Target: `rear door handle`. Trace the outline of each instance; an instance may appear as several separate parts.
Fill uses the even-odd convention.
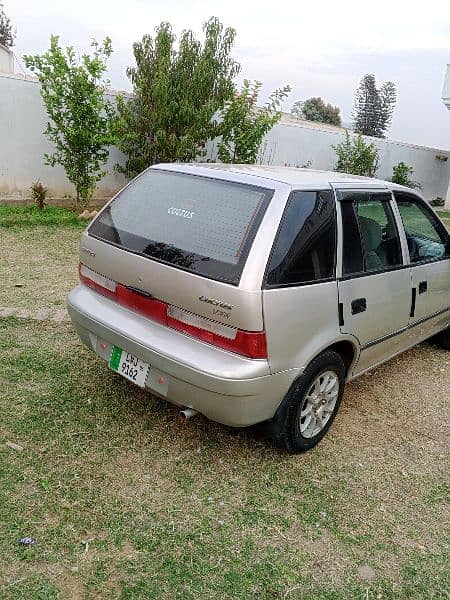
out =
[[[419,294],[421,294],[427,292],[427,281],[423,281],[419,283]]]
[[[362,312],[366,311],[367,307],[367,303],[366,298],[357,298],[359,299],[354,299],[351,303],[351,313],[354,314],[362,313]]]

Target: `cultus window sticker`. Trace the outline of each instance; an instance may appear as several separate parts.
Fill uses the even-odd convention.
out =
[[[188,210],[175,207],[170,207],[167,212],[170,214],[182,217],[189,219],[192,219],[195,213],[195,212]]]

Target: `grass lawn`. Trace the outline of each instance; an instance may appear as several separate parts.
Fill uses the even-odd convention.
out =
[[[443,598],[449,588],[445,523],[450,492],[445,484],[448,456],[445,422],[450,395],[448,354],[424,344],[348,386],[339,416],[329,436],[313,452],[290,458],[246,431],[237,431],[197,418],[185,425],[178,421],[176,408],[155,399],[109,371],[106,365],[81,346],[71,326],[6,319],[0,322],[0,360],[2,366],[0,400],[0,597],[5,598],[56,598],[59,590],[61,597],[188,598],[354,598],[387,598]],[[369,564],[377,578],[365,584],[358,580],[358,567]],[[24,550],[16,541],[25,534],[37,538],[36,546]],[[22,452],[9,447],[7,441],[23,447]]]
[[[123,380],[80,344],[71,324],[8,319],[0,321],[0,599],[40,598],[179,598],[398,599],[448,598],[450,587],[448,564],[448,470],[449,448],[446,423],[450,401],[450,354],[425,343],[348,385],[334,428],[315,450],[292,458],[260,440],[250,430],[233,430],[198,417],[184,424],[177,419],[177,409]],[[42,306],[49,306],[47,290],[60,303],[76,278],[78,239],[82,228],[77,221],[60,225],[0,226],[0,236],[16,246],[27,235],[26,252],[7,253],[7,261],[15,256],[15,273],[27,275],[30,255],[40,256],[33,267],[36,277],[34,288],[9,288],[0,305],[17,305],[16,294],[25,307],[42,300]],[[17,543],[22,536],[36,537],[36,546],[25,548]],[[373,578],[361,578],[360,567],[373,568]],[[0,268],[5,268],[3,243]]]
[[[9,306],[27,308],[63,307],[68,293],[78,282],[78,245],[81,234],[87,223],[78,219],[76,214],[65,209],[50,207],[41,212],[32,206],[19,207],[0,206],[1,257],[0,264],[0,306]]]
[[[450,211],[446,211],[440,210],[441,211],[437,211],[437,213],[446,226],[449,231],[450,231]]]

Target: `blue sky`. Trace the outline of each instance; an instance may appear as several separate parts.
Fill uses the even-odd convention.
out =
[[[246,0],[211,1],[199,0],[190,1],[110,0],[79,0],[75,3],[57,2],[53,0],[28,1],[22,0],[4,0],[4,7],[17,29],[16,54],[43,52],[47,47],[50,33],[60,34],[63,45],[73,45],[82,52],[88,49],[91,38],[101,39],[108,34],[112,38],[114,53],[110,61],[109,75],[113,88],[130,89],[124,69],[133,62],[131,45],[145,33],[151,33],[162,20],[171,22],[176,33],[188,27],[201,36],[201,25],[211,15],[218,16],[224,24],[238,30],[233,56],[242,64],[241,77],[263,80],[266,97],[273,89],[289,83],[293,91],[283,107],[288,111],[295,100],[318,96],[341,107],[343,119],[349,121],[355,90],[361,77],[368,72],[374,73],[379,84],[390,79],[398,85],[398,101],[389,137],[403,141],[450,150],[450,112],[442,105],[441,94],[446,64],[450,62],[450,1],[432,0],[425,2],[397,0],[378,0],[372,4],[355,0],[308,2],[295,1],[273,2]]]

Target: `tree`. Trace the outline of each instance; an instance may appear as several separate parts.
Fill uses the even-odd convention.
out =
[[[388,81],[383,84],[379,90],[379,93],[381,106],[379,124],[379,129],[381,133],[380,137],[384,137],[385,133],[391,124],[396,102],[396,87],[394,83]]]
[[[271,94],[267,103],[262,109],[255,106],[262,86],[261,82],[256,81],[252,83],[245,79],[241,91],[235,93],[232,99],[228,101],[221,114],[222,120],[220,127],[221,140],[218,149],[218,156],[221,161],[227,163],[233,163],[250,164],[255,163],[260,146],[263,138],[280,119],[282,114],[279,110],[281,103],[290,91],[290,87],[286,86],[275,91]]]
[[[345,130],[345,140],[332,147],[335,151],[338,159],[335,170],[339,172],[343,172],[357,175],[373,177],[378,167],[378,150],[374,144],[365,142],[361,134],[350,137],[348,130]]]
[[[409,165],[403,162],[400,162],[396,165],[394,165],[393,170],[392,182],[409,187],[415,189],[420,189],[420,184],[410,179],[413,173],[413,168]]]
[[[118,117],[115,128],[116,143],[127,156],[126,166],[115,165],[117,169],[131,178],[150,165],[158,162],[183,161],[193,160],[203,152],[207,141],[216,137],[218,124],[213,118],[234,93],[234,79],[241,66],[229,56],[235,39],[235,31],[229,27],[225,29],[218,19],[212,17],[203,26],[205,38],[203,44],[196,39],[192,31],[182,31],[177,50],[174,46],[176,38],[169,23],[164,22],[157,28],[155,37],[146,35],[133,46],[136,67],[128,68],[127,73],[133,85],[134,97],[129,100],[118,98]]]
[[[303,101],[299,101],[294,104],[291,110],[293,116],[311,121],[319,122],[337,126],[341,126],[340,108],[336,106],[333,107],[329,102],[327,105],[321,97],[313,97]]]
[[[110,124],[113,111],[112,106],[104,99],[105,83],[103,79],[106,69],[106,62],[112,53],[111,40],[107,37],[101,45],[94,41],[92,45],[94,50],[92,56],[85,54],[78,61],[73,47],[67,47],[65,51],[59,46],[59,36],[52,36],[49,50],[44,55],[24,56],[25,65],[36,72],[41,85],[41,95],[50,120],[44,133],[55,146],[55,151],[51,154],[44,154],[45,163],[54,166],[58,163],[64,167],[67,177],[75,186],[77,202],[81,199],[86,203],[92,196],[96,183],[107,173],[101,169],[109,155],[107,147],[111,142]]]
[[[0,0],[0,44],[1,44],[7,47],[12,47],[16,36],[15,32],[13,32],[10,20],[4,12],[3,4]]]
[[[374,75],[370,74],[366,74],[361,81],[355,95],[353,114],[354,124],[354,129],[357,133],[377,137],[384,137],[386,131],[391,123],[396,100],[396,88],[394,83],[390,82],[386,82],[378,89]]]

